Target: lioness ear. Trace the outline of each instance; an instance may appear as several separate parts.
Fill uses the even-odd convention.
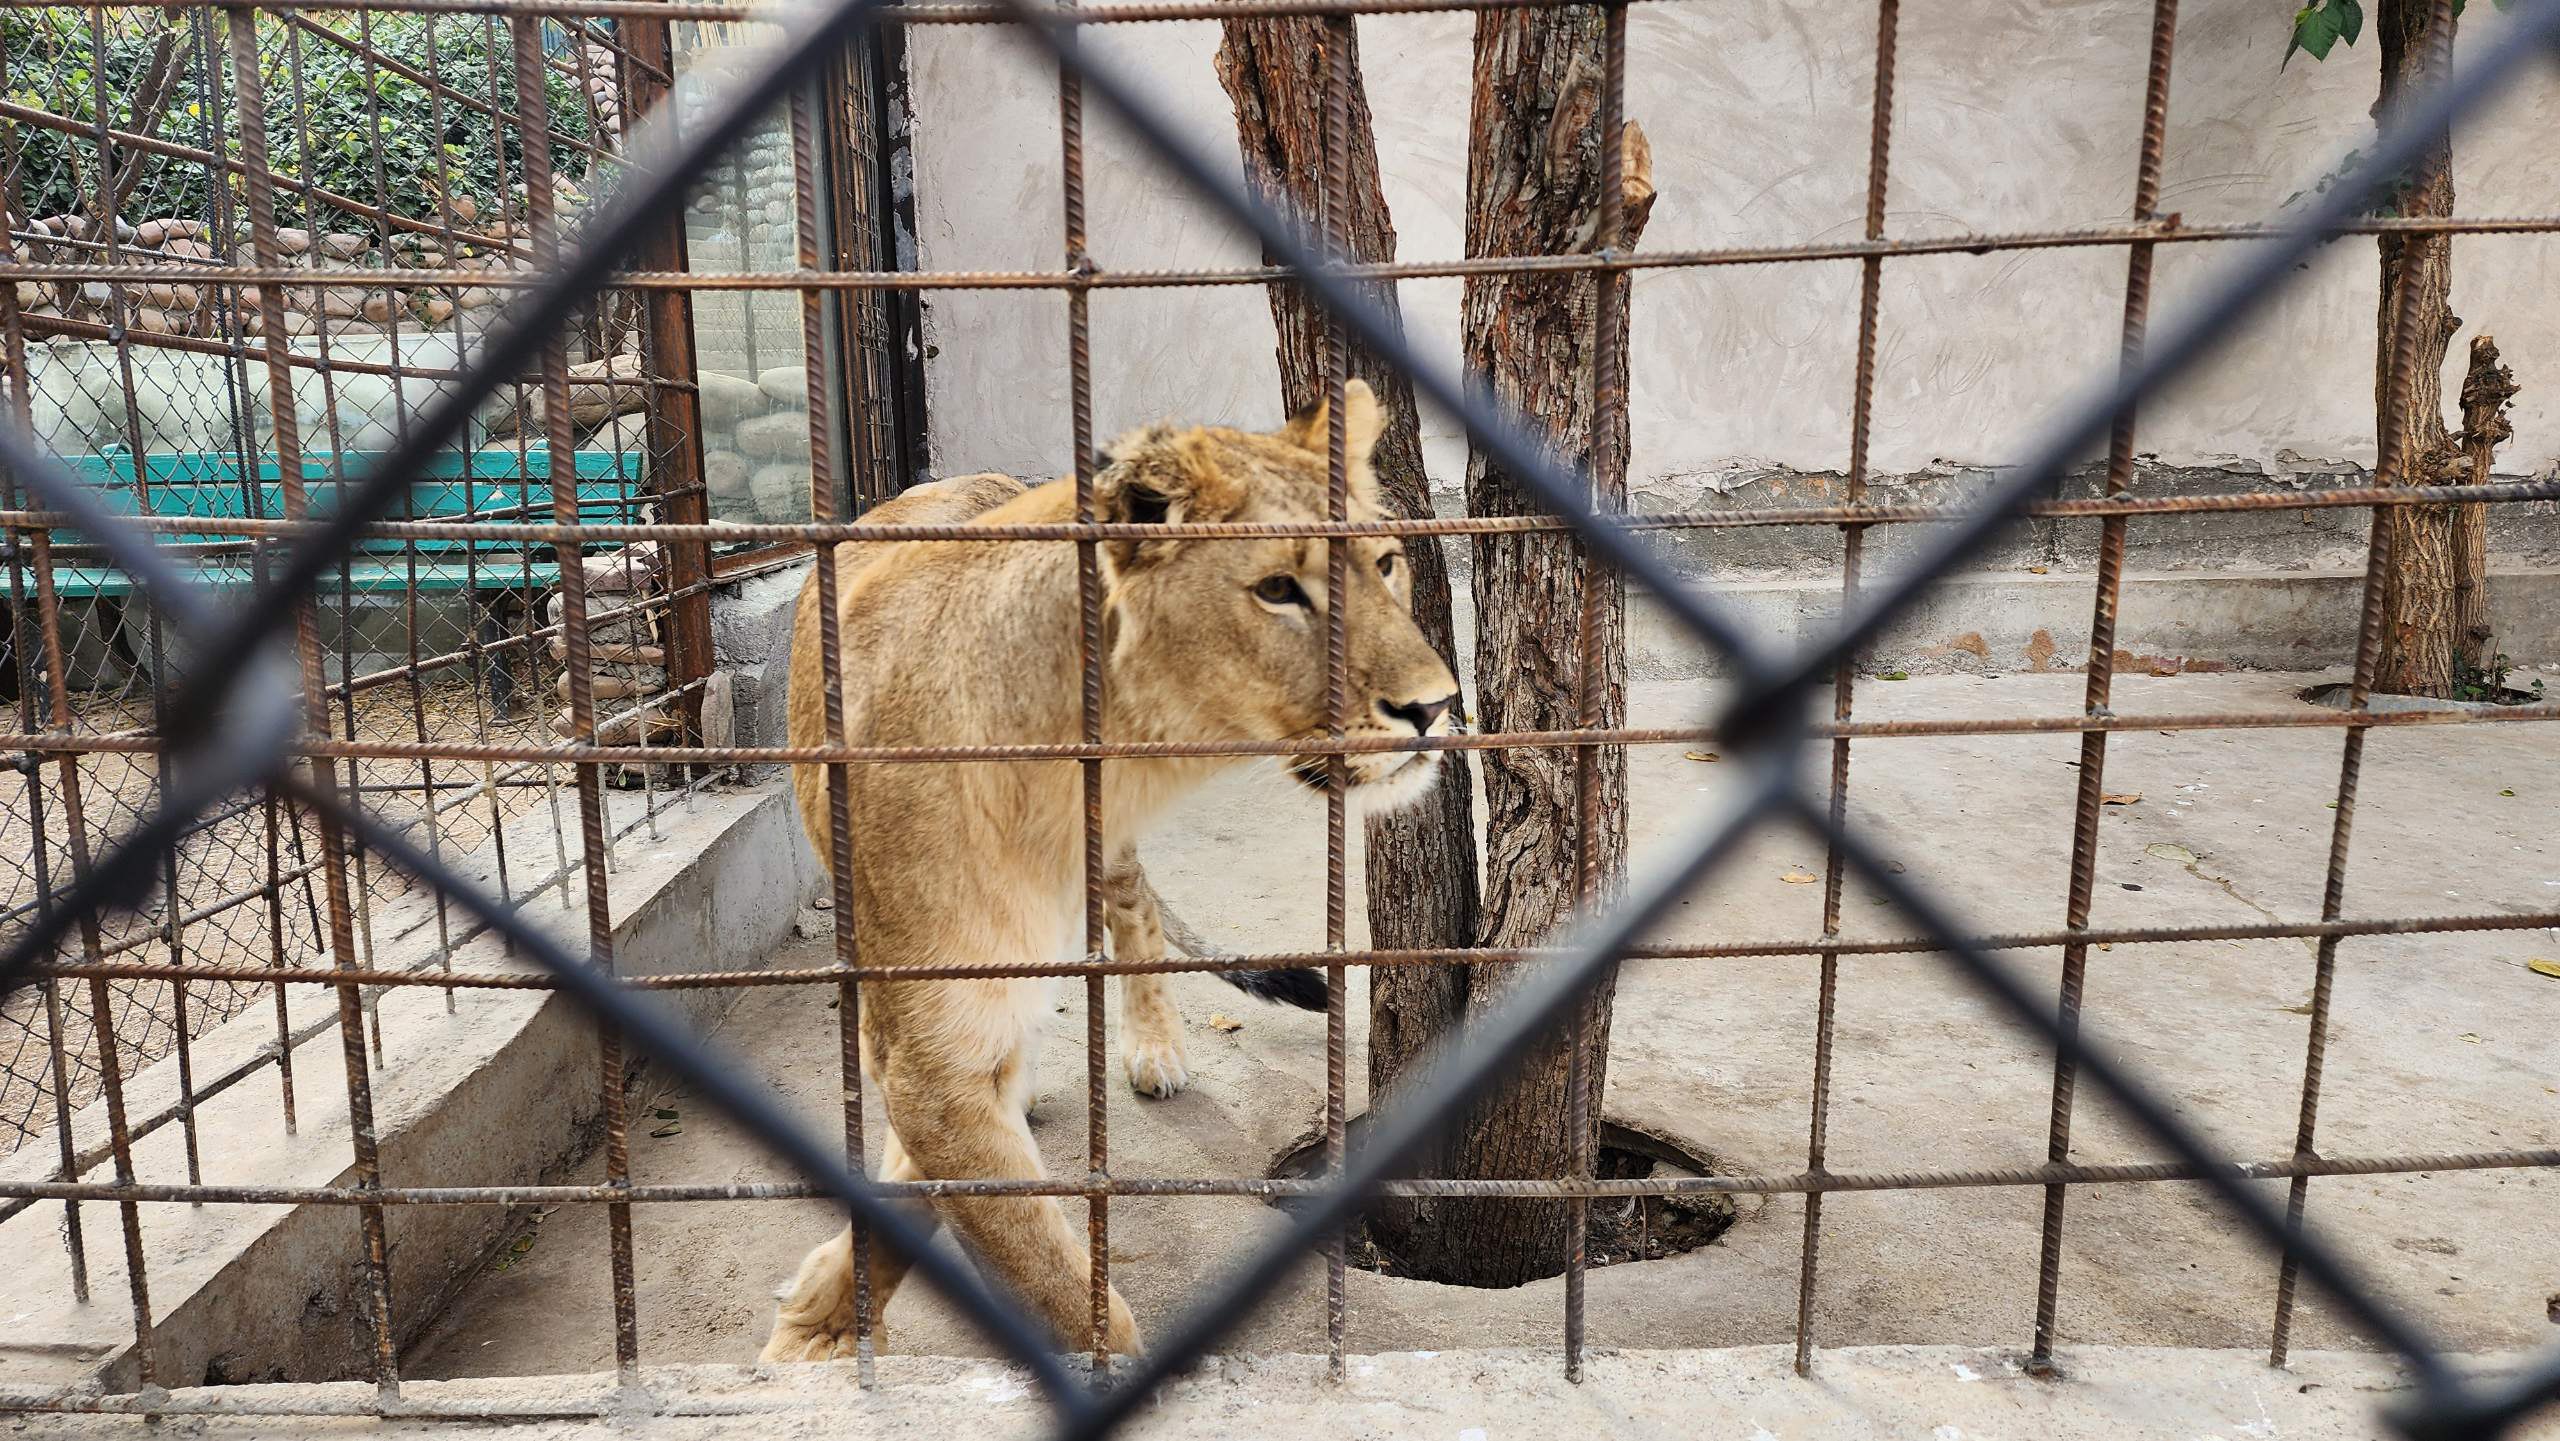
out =
[[[1384,428],[1383,412],[1369,384],[1354,377],[1345,385],[1346,457],[1355,469],[1367,463]],[[1329,454],[1329,403],[1323,399],[1293,415],[1280,432],[1283,438],[1321,457]]]
[[[1105,454],[1105,465],[1093,475],[1097,517],[1106,523],[1159,524],[1184,520],[1200,507],[1202,486],[1207,477],[1194,448],[1169,427],[1159,426],[1137,431],[1116,441]],[[1114,565],[1124,571],[1162,557],[1181,542],[1174,540],[1113,539],[1102,547]]]

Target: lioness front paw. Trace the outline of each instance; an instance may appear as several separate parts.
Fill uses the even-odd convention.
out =
[[[758,1358],[760,1363],[819,1362],[857,1357],[858,1337],[850,1325],[837,1329],[822,1325],[802,1325],[785,1322],[778,1324]],[[873,1343],[876,1351],[884,1339],[881,1328],[874,1326]]]
[[[1134,1042],[1124,1059],[1132,1088],[1139,1094],[1161,1099],[1170,1097],[1187,1087],[1190,1078],[1180,1040],[1173,1037],[1152,1037]]]

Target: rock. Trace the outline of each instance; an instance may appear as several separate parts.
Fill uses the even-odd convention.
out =
[[[456,303],[440,296],[431,296],[424,300],[421,307],[424,318],[430,324],[441,324],[450,319],[456,311]]]
[[[276,245],[287,255],[299,255],[308,251],[312,243],[312,237],[309,231],[296,228],[281,228],[276,233]]]
[[[356,258],[370,248],[370,238],[360,234],[339,232],[319,236],[318,245],[320,253],[332,259],[345,260]]]
[[[476,201],[466,195],[449,196],[448,204],[451,215],[457,220],[466,224],[477,220],[479,211]]]
[[[787,365],[767,369],[757,376],[756,383],[760,391],[776,405],[793,408],[805,408],[807,399],[806,368],[800,365]]]
[[[598,701],[629,698],[646,694],[647,690],[635,683],[609,674],[599,673],[590,678],[590,694]],[[555,683],[555,691],[564,702],[571,697],[570,677],[564,674]]]
[[[17,305],[23,310],[30,309],[46,304],[50,298],[44,287],[34,283],[21,281],[15,284],[15,297]]]
[[[214,247],[202,239],[192,238],[173,238],[160,247],[165,255],[176,258],[204,260],[210,261],[215,258],[217,253]]]
[[[175,335],[187,333],[191,329],[192,312],[174,312],[164,309],[146,306],[135,309],[130,323],[131,327],[151,333]]]
[[[625,641],[609,644],[590,640],[590,659],[593,666],[613,666],[618,673],[635,674],[650,672],[662,683],[665,651],[658,645]],[[567,639],[556,635],[548,644],[554,660],[566,663],[569,653]]]
[[[598,592],[623,592],[653,588],[664,567],[663,551],[655,540],[631,543],[617,551],[583,557],[588,590]]]
[[[724,431],[769,409],[763,392],[755,381],[731,374],[705,370],[697,375],[699,406],[706,430]]]
[[[503,292],[487,287],[469,287],[458,291],[454,297],[454,303],[464,310],[476,310],[499,304],[503,298]]]
[[[715,514],[753,509],[753,499],[749,484],[751,469],[746,459],[734,451],[714,450],[705,452],[703,464],[705,482]]]
[[[751,459],[768,462],[795,462],[805,484],[808,447],[808,421],[804,413],[794,411],[759,416],[740,423],[734,428],[733,443]]]
[[[750,474],[749,487],[754,504],[762,520],[773,523],[791,523],[806,520],[809,514],[810,469],[805,460],[797,463],[779,463],[762,466]]]
[[[134,239],[138,245],[156,247],[162,244],[172,233],[169,227],[180,222],[163,219],[144,221],[136,227]]]
[[[331,317],[354,318],[365,314],[368,301],[362,293],[340,288],[321,288],[318,298],[320,314]]]
[[[729,671],[715,669],[705,676],[699,692],[699,744],[709,748],[725,748],[735,744],[734,691]]]
[[[377,323],[390,322],[403,308],[393,293],[376,291],[367,293],[361,301],[359,312],[364,319]]]

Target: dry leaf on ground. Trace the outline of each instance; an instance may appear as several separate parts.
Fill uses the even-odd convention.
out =
[[[1225,1032],[1233,1032],[1242,1029],[1243,1022],[1220,1013],[1213,1013],[1209,1018],[1207,1024],[1214,1030]]]
[[[1818,882],[1822,879],[1819,875],[1802,871],[1791,871],[1783,874],[1780,878],[1783,882],[1790,884],[1810,884]]]
[[[2103,805],[2114,806],[2128,806],[2142,801],[2142,794],[2138,792],[2125,792],[2123,793],[2102,793],[2101,800]]]

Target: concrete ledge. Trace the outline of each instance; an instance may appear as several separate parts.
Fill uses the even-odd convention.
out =
[[[2302,1353],[2284,1371],[2268,1368],[2262,1351],[2101,1348],[2065,1350],[2061,1380],[2029,1379],[2011,1352],[1951,1347],[1873,1347],[1820,1351],[1810,1380],[1792,1375],[1792,1347],[1765,1346],[1724,1350],[1590,1352],[1581,1384],[1566,1383],[1555,1350],[1414,1352],[1350,1358],[1343,1382],[1329,1381],[1324,1357],[1212,1357],[1150,1401],[1131,1430],[1157,1441],[1223,1441],[1236,1435],[1500,1441],[1523,1437],[1733,1438],[1737,1441],[1958,1441],[1986,1437],[2105,1438],[2109,1441],[2194,1441],[2201,1437],[2367,1438],[2385,1434],[2378,1409],[2409,1394],[2410,1378],[2391,1358],[2355,1353]],[[854,1435],[881,1441],[1049,1435],[1049,1412],[1023,1373],[982,1360],[893,1356],[879,1359],[877,1387],[858,1388],[851,1365],[653,1368],[631,1389],[604,1375],[411,1383],[398,1402],[420,1414],[365,1426],[370,1436],[450,1436],[454,1416],[477,1418],[475,1441],[745,1441],[749,1438]],[[126,1399],[194,1415],[186,1435],[212,1437],[332,1437],[381,1403],[369,1384],[242,1386]],[[91,1441],[154,1434],[140,1415],[45,1417],[49,1435]],[[2465,1369],[2509,1371],[2506,1358],[2465,1358]]]
[[[459,1186],[538,1182],[559,1176],[593,1143],[602,1090],[595,1034],[568,1001],[550,992],[401,988],[380,993],[381,1054],[370,1077],[385,1180]],[[138,1207],[151,1298],[153,1379],[161,1384],[364,1375],[369,1365],[356,1208],[154,1204]],[[757,967],[784,936],[817,876],[786,787],[770,785],[661,801],[654,834],[645,824],[614,846],[609,875],[617,966],[626,976]],[[117,1207],[83,1205],[91,1300],[75,1302],[59,1204],[40,1203],[0,1226],[0,1247],[14,1258],[9,1307],[0,1308],[0,1373],[12,1390],[129,1391],[141,1382]],[[268,1065],[199,1106],[196,1119],[205,1184],[316,1186],[353,1183],[344,1063],[337,1027],[325,1027],[293,1049],[298,1127],[285,1127],[279,1073]],[[392,1317],[403,1342],[421,1328],[503,1234],[509,1216],[498,1207],[389,1207]],[[416,894],[374,909],[375,965],[396,970],[432,961],[439,938],[432,899]],[[273,1008],[259,1005],[199,1039],[192,1048],[200,1076],[275,1047]],[[186,1182],[182,1131],[172,1124],[136,1143],[136,1174],[145,1183]],[[578,951],[586,945],[585,915],[546,891],[523,902],[526,914]],[[510,823],[507,838],[520,885],[530,857],[552,857],[551,816],[541,810]],[[128,1110],[141,1115],[177,1097],[174,1059],[145,1069],[127,1084]],[[56,1148],[34,1141],[0,1163],[0,1178],[33,1180],[52,1173]],[[492,937],[455,946],[456,970],[517,969]],[[696,1025],[709,1024],[735,995],[710,988],[670,996]],[[292,987],[295,1030],[334,1013],[334,992]],[[75,1116],[74,1137],[85,1147],[108,1133],[102,1101]],[[609,793],[609,832],[640,818],[642,796]],[[494,851],[462,868],[495,890]],[[562,791],[562,820],[575,832],[574,801]]]
[[[2358,627],[2362,571],[2358,570],[2132,572],[2123,577],[2117,636],[2117,668],[2159,674],[2236,668],[2313,671],[2352,660]],[[1879,670],[1997,672],[2079,670],[2085,662],[2096,581],[2089,573],[2018,572],[1971,572],[1940,582],[1885,632],[1869,653],[1868,665]],[[2489,593],[2498,646],[2521,666],[2560,662],[2560,567],[2515,567],[2492,572]],[[1840,588],[1836,576],[1706,585],[1771,641],[1792,646],[1810,641],[1839,611]],[[1677,679],[1722,674],[1720,661],[1697,650],[1647,596],[1630,596],[1630,669],[1638,675]]]

